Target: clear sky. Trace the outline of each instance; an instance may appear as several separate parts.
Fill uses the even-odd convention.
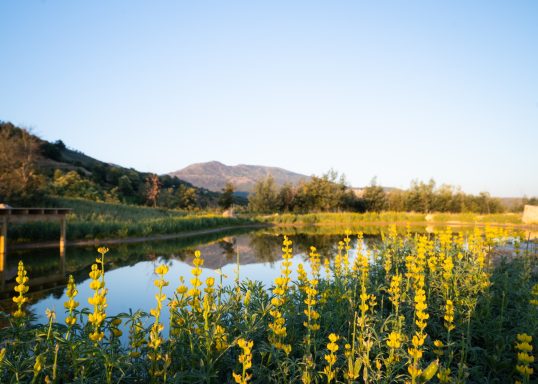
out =
[[[488,191],[497,196],[538,195],[538,1],[158,1],[0,1],[0,119],[28,127],[45,139],[58,140],[93,157],[128,167],[160,173],[172,172],[195,162],[218,160],[230,165],[249,164],[277,166],[305,174],[321,174],[332,168],[344,173],[353,186],[363,186],[375,176],[383,186],[408,187],[412,178],[459,185],[466,192]]]

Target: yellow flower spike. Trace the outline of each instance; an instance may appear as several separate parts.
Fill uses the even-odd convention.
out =
[[[392,349],[397,349],[401,347],[403,339],[403,337],[400,333],[396,332],[391,332],[388,337],[386,342],[388,347]]]
[[[215,338],[214,336],[216,350],[220,352],[226,349],[228,345],[227,337],[225,328],[219,325],[218,324],[215,328]]]
[[[333,333],[331,333],[328,337],[331,342],[333,343],[339,340],[339,336]]]
[[[236,373],[234,372],[232,373],[234,380],[237,384],[247,384],[252,377],[252,375],[248,373],[248,369],[252,368],[252,355],[253,341],[248,341],[242,338],[237,340],[237,345],[242,349],[242,353],[239,355],[238,360],[242,366],[242,370],[241,374]]]
[[[320,272],[321,266],[320,256],[317,252],[317,251],[316,247],[311,246],[310,248],[309,259],[311,265],[312,275],[313,275],[315,279],[319,279]]]
[[[169,282],[164,280],[164,276],[168,273],[169,269],[167,265],[163,264],[155,268],[155,273],[160,277],[154,281],[154,285],[158,288],[158,292],[155,296],[157,307],[150,310],[150,315],[154,317],[155,319],[149,334],[149,339],[147,344],[150,349],[147,355],[148,359],[151,361],[150,374],[154,377],[160,376],[162,372],[159,368],[159,362],[163,360],[163,356],[160,352],[160,347],[164,341],[161,335],[162,330],[164,329],[164,325],[160,323],[160,317],[162,309],[162,303],[166,300],[166,296],[162,291],[164,286],[168,286]]]
[[[14,287],[14,291],[18,293],[18,296],[14,296],[12,299],[15,304],[17,304],[17,310],[12,315],[17,318],[23,318],[26,314],[23,309],[23,305],[28,302],[28,298],[24,296],[28,291],[29,289],[28,283],[29,279],[27,275],[27,271],[25,270],[23,262],[19,261],[17,269],[17,275],[15,280],[19,284]]]
[[[340,349],[336,343],[340,338],[337,334],[332,333],[328,336],[329,342],[327,345],[327,350],[328,348],[329,353],[324,355],[324,358],[327,364],[324,368],[323,372],[327,378],[327,383],[330,383],[336,376],[336,372],[334,366],[337,360],[336,352]]]
[[[244,305],[247,306],[248,306],[251,300],[251,292],[252,291],[248,290],[247,291],[244,298]]]
[[[169,269],[167,265],[163,264],[159,266],[155,269],[155,274],[160,275],[166,275],[168,273]]]
[[[284,343],[287,333],[283,316],[280,309],[286,302],[290,279],[291,270],[290,268],[292,264],[290,260],[293,256],[293,251],[291,247],[292,241],[287,238],[287,236],[284,236],[282,251],[283,251],[282,259],[283,259],[281,271],[281,275],[274,280],[274,284],[275,286],[272,292],[275,296],[272,298],[271,303],[274,307],[269,313],[273,317],[273,321],[268,324],[271,331],[268,337],[269,342],[276,348],[282,350],[288,355],[291,351],[291,345]]]
[[[101,270],[97,264],[92,265],[89,275],[92,280],[90,283],[90,287],[94,292],[93,296],[88,299],[88,303],[93,306],[93,312],[88,315],[88,320],[93,326],[93,331],[89,336],[90,339],[96,343],[100,341],[104,338],[104,334],[101,330],[101,326],[106,318],[106,314],[105,311],[107,307],[107,303],[106,299],[107,289],[105,289],[104,256],[109,250],[105,247],[99,247],[98,251],[101,255],[99,262]],[[75,320],[70,312],[69,319],[69,323],[74,324]]]
[[[520,342],[516,342],[517,357],[517,361],[516,370],[521,376],[522,382],[526,383],[530,383],[530,377],[534,372],[533,368],[529,365],[534,363],[534,357],[532,354],[533,347],[531,343],[532,343],[532,336],[525,333],[517,334],[516,339]]]
[[[44,359],[45,361],[45,357],[42,353],[40,356],[39,354],[36,358],[35,365],[34,363],[33,370],[34,376],[37,376],[38,373],[42,371],[43,367]]]
[[[107,247],[103,246],[102,246],[98,248],[98,252],[102,255],[103,255],[109,252],[109,249]]]
[[[67,316],[65,319],[65,323],[69,326],[72,326],[76,324],[76,318],[71,316]]]
[[[533,348],[532,347],[528,342],[521,342],[523,343],[518,343],[516,344],[516,348],[521,351],[527,352],[531,352]]]
[[[532,336],[528,335],[524,333],[522,334],[517,334],[516,338],[517,338],[518,341],[523,342],[529,343],[532,342]]]

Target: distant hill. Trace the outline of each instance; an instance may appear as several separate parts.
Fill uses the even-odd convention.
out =
[[[42,139],[8,122],[0,121],[0,158],[5,159],[0,166],[0,201],[20,203],[44,203],[47,196],[68,197],[80,198],[97,201],[116,202],[138,205],[148,205],[148,178],[153,177],[151,173],[138,171],[132,168],[127,168],[93,158],[77,150],[69,148],[60,140],[53,143]],[[156,201],[156,206],[170,208],[202,208],[216,206],[221,194],[202,188],[198,188],[187,182],[169,175],[162,175],[158,177],[159,192]],[[27,173],[33,177],[33,184],[24,183],[24,178],[19,175],[25,168]],[[28,184],[32,187],[32,198],[20,199],[21,193],[29,189]],[[32,163],[25,160],[31,153]],[[238,203],[246,204],[246,198]]]
[[[192,164],[180,170],[170,173],[171,176],[175,176],[196,186],[213,191],[221,191],[227,182],[231,182],[235,187],[237,192],[247,193],[251,192],[256,182],[265,178],[269,175],[273,177],[277,186],[287,183],[295,184],[303,180],[306,181],[311,178],[305,175],[286,170],[281,168],[264,166],[242,164],[234,166],[229,166],[217,161]]]

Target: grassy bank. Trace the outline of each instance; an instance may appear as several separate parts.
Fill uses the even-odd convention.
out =
[[[359,234],[357,255],[352,257],[347,246],[351,240],[346,236],[331,259],[323,258],[312,248],[308,261],[310,268],[293,264],[293,244],[285,238],[281,274],[270,288],[251,281],[238,281],[234,286],[225,287],[211,276],[204,282],[199,279],[203,260],[200,254],[195,254],[192,276],[184,276],[174,294],[166,298],[161,287],[178,282],[178,276],[170,276],[166,265],[157,266],[154,277],[155,308],[148,313],[140,312],[116,314],[107,313],[106,250],[97,259],[90,273],[93,297],[80,297],[72,279],[67,289],[66,324],[57,323],[51,311],[48,324],[32,325],[25,310],[26,278],[23,264],[19,268],[19,283],[14,301],[20,304],[18,310],[0,317],[6,326],[0,329],[0,378],[1,382],[169,383],[342,383],[346,382],[393,383],[484,383],[535,382],[534,368],[535,342],[538,332],[538,293],[537,258],[514,245],[514,253],[510,257],[493,260],[489,256],[508,234],[504,229],[475,231],[467,236],[445,232],[435,236],[400,236],[392,229],[375,248],[366,249]],[[163,325],[161,314],[170,310],[170,321]],[[298,280],[290,282],[291,269],[298,269]],[[127,342],[120,343],[123,332]]]
[[[315,225],[326,225],[347,227],[349,228],[364,225],[369,223],[372,224],[408,223],[413,224],[422,223],[435,224],[464,223],[475,224],[473,223],[496,224],[522,224],[521,218],[521,214],[509,213],[484,215],[469,213],[437,213],[429,214],[410,212],[376,212],[358,213],[344,212],[342,213],[324,213],[292,214],[293,213],[258,216],[256,218],[257,220],[278,225],[308,226]]]
[[[54,200],[53,204],[58,207],[69,208],[74,210],[67,218],[67,234],[68,240],[86,240],[112,238],[145,237],[160,234],[172,234],[189,231],[242,225],[255,223],[253,219],[233,218],[225,218],[219,214],[202,212],[194,214],[183,211],[95,202],[81,199],[67,199],[63,198]],[[32,223],[10,225],[8,236],[10,241],[21,242],[58,240],[59,234],[59,223],[51,222],[36,222]]]

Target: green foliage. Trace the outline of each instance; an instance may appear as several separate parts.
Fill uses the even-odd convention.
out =
[[[221,196],[219,198],[218,204],[222,209],[226,210],[230,208],[234,202],[234,197],[233,195],[234,191],[234,187],[232,183],[228,182],[227,182],[224,188],[223,188]]]
[[[376,184],[376,179],[374,178],[371,183],[372,184],[365,189],[362,198],[364,201],[367,211],[371,211],[378,212],[385,210],[387,205],[387,197],[384,189]]]
[[[257,183],[254,192],[249,198],[249,207],[251,211],[268,213],[273,212],[298,212],[296,213],[347,211],[356,212],[374,212],[389,211],[429,213],[434,212],[441,212],[490,214],[501,213],[504,209],[499,199],[493,198],[487,193],[483,192],[476,196],[464,193],[460,190],[448,185],[443,185],[437,188],[434,179],[427,183],[414,181],[408,190],[397,190],[385,191],[383,187],[377,185],[375,177],[372,181],[371,185],[365,188],[356,195],[347,185],[343,177],[338,178],[338,173],[331,171],[321,177],[313,176],[310,181],[301,183],[295,186],[288,184],[284,185],[278,190],[270,177]]]
[[[79,173],[75,171],[69,171],[64,174],[61,170],[57,169],[54,173],[53,179],[50,188],[53,193],[58,196],[79,198],[97,201],[105,201],[105,193],[96,183],[86,178],[81,177]]]
[[[334,211],[355,209],[357,201],[353,193],[346,185],[345,178],[334,171],[330,171],[320,177],[312,176],[308,182],[303,182],[294,187],[289,184],[285,184],[278,190],[271,175],[265,179],[260,181],[255,185],[253,193],[249,197],[249,207],[251,211],[258,212],[291,212]]]
[[[258,181],[255,186],[252,193],[249,197],[249,207],[252,211],[259,212],[272,212],[276,210],[278,205],[277,196],[277,191],[275,183],[273,178],[270,174],[265,179]]]
[[[486,192],[482,192],[478,195],[465,194],[461,190],[448,185],[443,185],[437,188],[434,180],[430,180],[428,183],[413,181],[409,190],[395,190],[387,193],[387,209],[396,211],[435,212],[446,212],[461,213],[470,212],[483,214],[502,213],[504,209],[499,199],[493,198]]]

